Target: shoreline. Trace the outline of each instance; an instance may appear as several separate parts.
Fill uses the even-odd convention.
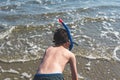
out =
[[[76,56],[77,62],[78,74],[79,80],[119,80],[120,78],[119,73],[120,75],[120,62],[111,60],[110,61],[105,59],[90,59],[80,56]],[[22,62],[15,62],[11,63],[1,62],[0,60],[0,79],[5,80],[5,79],[16,80],[32,80],[35,74],[40,61],[41,60],[34,60],[36,61],[32,60],[34,61]],[[71,77],[69,63],[65,68],[64,72],[63,72],[65,80],[71,80]]]

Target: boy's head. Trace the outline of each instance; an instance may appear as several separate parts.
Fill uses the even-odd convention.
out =
[[[54,39],[53,43],[54,42],[56,46],[59,46],[67,42],[69,42],[69,39],[67,33],[65,29],[60,28],[58,29],[54,32],[54,34],[53,41]]]

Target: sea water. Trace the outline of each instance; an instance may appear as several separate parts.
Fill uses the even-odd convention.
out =
[[[65,23],[69,26],[73,37],[73,39],[78,45],[79,46],[74,46],[73,53],[74,51],[76,55],[80,55],[84,56],[88,58],[97,59],[97,58],[114,59],[118,61],[120,61],[120,0],[0,0],[0,61],[5,62],[11,63],[12,62],[22,62],[34,60],[39,59],[43,54],[45,50],[48,46],[53,45],[52,41],[52,37],[53,35],[52,31],[63,26],[58,23],[58,19],[61,18],[63,19]],[[18,72],[11,69],[10,70],[8,70],[13,72],[18,73]],[[80,53],[82,47],[83,51],[84,54]],[[4,73],[7,70],[2,70],[2,67],[1,69]]]

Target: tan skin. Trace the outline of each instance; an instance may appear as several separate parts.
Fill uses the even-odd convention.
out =
[[[78,80],[77,71],[76,63],[76,59],[74,54],[68,50],[69,46],[69,42],[64,43],[63,45],[59,46],[53,46],[55,47],[52,46],[47,49],[45,54],[43,58],[43,60],[40,65],[38,69],[38,73],[43,74],[60,73],[62,73],[64,69],[66,64],[69,63],[70,63],[71,70],[72,76],[72,80]]]

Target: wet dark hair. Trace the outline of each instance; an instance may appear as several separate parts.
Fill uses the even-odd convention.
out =
[[[69,41],[69,40],[66,30],[62,28],[57,29],[54,33],[53,41],[55,44],[55,45],[59,46]]]

